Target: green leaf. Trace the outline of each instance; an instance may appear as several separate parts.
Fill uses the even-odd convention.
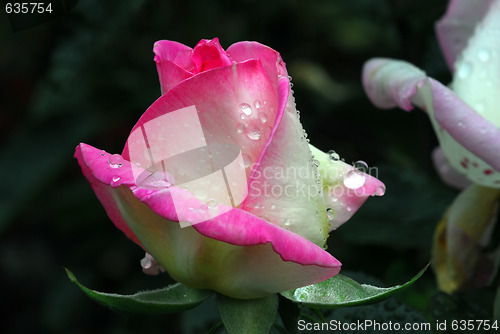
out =
[[[217,293],[217,305],[223,322],[226,329],[229,334],[238,333],[257,334],[268,333],[276,318],[278,307],[278,295],[276,294],[264,298],[254,299],[235,299]]]
[[[65,268],[67,274],[70,280],[77,285],[92,299],[114,310],[137,313],[141,313],[158,314],[175,312],[193,308],[211,296],[213,291],[192,289],[179,283],[171,285],[161,289],[155,290],[144,291],[129,295],[125,295],[104,293],[89,289],[78,282],[78,281],[72,272]]]
[[[429,264],[408,282],[402,285],[399,285],[388,288],[381,288],[365,284],[361,284],[346,276],[339,274],[322,282],[293,290],[282,292],[281,295],[297,303],[301,303],[312,308],[335,308],[347,306],[364,305],[381,301],[390,297],[401,290],[410,286],[425,272]]]

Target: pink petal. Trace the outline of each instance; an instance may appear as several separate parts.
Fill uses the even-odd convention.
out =
[[[360,171],[339,159],[332,160],[329,154],[324,153],[310,144],[311,151],[319,163],[319,170],[323,188],[323,199],[326,207],[331,211],[328,218],[330,231],[335,230],[352,217],[370,196],[382,196],[385,192],[385,185],[374,176],[371,175],[373,169],[368,168],[366,171]]]
[[[81,166],[113,222],[129,236],[137,236],[146,251],[162,264],[173,278],[187,285],[197,288],[213,289],[229,296],[237,298],[255,298],[321,281],[337,274],[340,269],[340,263],[327,252],[302,237],[271,224],[247,212],[235,208],[211,220],[184,228],[180,228],[179,224],[163,217],[172,217],[171,192],[175,187],[150,191],[139,187],[134,183],[134,165],[82,143],[77,149],[75,156],[79,159]]]
[[[138,162],[136,157],[142,155],[145,159],[141,163],[147,168],[179,153],[187,151],[185,147],[200,148],[200,138],[208,144],[228,142],[240,148],[248,177],[250,174],[254,163],[258,161],[264,147],[271,139],[271,130],[275,122],[278,108],[277,95],[258,60],[251,60],[246,62],[224,67],[201,73],[181,83],[158,99],[143,115],[133,129],[123,151],[124,158],[130,160],[132,152],[134,162]],[[197,132],[190,120],[182,121],[183,112],[196,110],[200,124],[198,128],[201,132]],[[148,156],[143,156],[145,151],[151,151],[153,160]],[[189,131],[194,135],[186,136],[182,133]],[[183,138],[181,149],[179,143],[179,138]],[[152,152],[150,147],[154,147],[156,151]],[[146,137],[141,132],[147,132]],[[266,123],[262,122],[265,116]]]
[[[103,151],[98,150],[93,147],[82,143],[76,147],[75,155],[84,175],[87,179],[106,211],[106,212],[117,228],[124,232],[127,237],[142,247],[138,239],[134,234],[121,214],[116,202],[113,196],[112,189],[109,185],[117,186],[123,183],[131,185],[135,183],[132,175],[126,172],[130,169],[125,168],[109,170],[111,155]],[[117,155],[113,157],[125,165],[130,164],[124,161]]]
[[[440,147],[436,147],[433,152],[432,157],[435,167],[444,183],[456,189],[462,190],[471,185],[471,181],[462,174],[456,171],[451,165]]]
[[[267,142],[250,178],[248,194],[241,207],[273,224],[294,232],[320,246],[324,246],[328,233],[328,222],[326,218],[326,210],[320,193],[321,185],[317,183],[318,179],[317,169],[313,165],[312,156],[306,141],[303,129],[296,112],[290,89],[290,83],[287,77],[282,77],[279,81],[278,91],[279,105],[279,110],[274,127],[271,134],[272,141]]]
[[[365,64],[363,72],[363,81],[366,92],[374,104],[382,108],[389,108],[397,105],[406,110],[410,110],[413,104],[426,111],[434,127],[444,153],[454,168],[476,183],[496,188],[500,187],[500,130],[464,102],[452,91],[433,79],[426,76],[424,72],[405,62],[387,59],[372,59]]]
[[[458,56],[465,48],[469,39],[473,34],[477,25],[485,15],[493,2],[497,0],[480,0],[476,1],[464,0],[450,0],[447,11],[441,20],[436,23],[436,34],[446,61],[451,71],[455,72],[455,62]]]
[[[154,61],[155,59],[160,82],[162,94],[166,93],[168,91],[182,81],[192,76],[195,70],[195,66],[191,59],[192,49],[180,43],[166,40],[162,40],[155,43],[153,50],[155,54]]]
[[[269,47],[257,42],[250,42],[246,41],[244,42],[239,42],[232,45],[228,48],[227,53],[232,60],[236,62],[241,62],[252,59],[259,59],[269,79],[272,81],[279,76],[288,76],[285,65],[279,53]]]
[[[220,44],[218,38],[215,38],[211,40],[201,40],[195,47],[192,53],[192,60],[195,64],[196,68],[196,73],[204,72],[205,71],[216,68],[231,65],[232,63],[228,56]]]

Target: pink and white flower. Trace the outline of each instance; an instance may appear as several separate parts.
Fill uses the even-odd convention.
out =
[[[75,154],[84,174],[115,225],[149,254],[143,262],[146,271],[157,273],[161,271],[159,264],[176,280],[193,288],[212,289],[235,298],[254,298],[319,282],[338,274],[341,263],[323,249],[329,232],[349,219],[370,195],[382,195],[385,188],[382,183],[369,175],[362,175],[362,181],[353,186],[342,177],[355,169],[341,161],[331,160],[329,156],[308,144],[296,110],[285,65],[278,53],[267,46],[254,42],[239,42],[224,50],[216,39],[200,41],[194,49],[173,41],[158,41],[153,48],[163,94],[142,116],[134,127],[121,155],[111,154],[83,143],[78,146]],[[180,181],[200,179],[199,168],[204,160],[197,155],[190,155],[185,165],[173,162],[179,154],[178,148],[196,144],[201,139],[189,123],[177,122],[171,117],[175,112],[181,119],[189,113],[195,115],[203,134],[201,140],[209,142],[206,160],[215,163],[214,155],[221,154],[209,143],[224,142],[236,149],[230,160],[241,182],[231,182],[226,170],[224,182],[233,192],[224,198],[226,188],[211,181],[195,183],[201,188],[201,196]],[[216,212],[199,219],[197,204],[204,210]],[[328,191],[335,186],[336,193]]]

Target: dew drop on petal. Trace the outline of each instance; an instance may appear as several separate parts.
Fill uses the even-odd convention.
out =
[[[195,197],[199,199],[200,200],[204,200],[206,199],[208,195],[205,189],[201,189],[196,189],[194,193]]]
[[[109,157],[108,162],[111,168],[118,168],[122,166],[124,161],[122,156],[118,154],[114,154]]]
[[[266,123],[267,121],[267,115],[265,111],[264,110],[260,110],[258,114],[259,118],[262,123]]]
[[[245,103],[241,103],[243,104],[240,104],[239,108],[242,113],[242,115],[250,116],[252,113],[252,108],[249,104]]]
[[[114,182],[118,182],[120,180],[120,176],[113,176],[112,181]]]
[[[328,221],[332,221],[335,217],[336,214],[334,210],[330,208],[329,207],[326,211],[326,214]]]
[[[358,171],[366,173],[368,172],[368,166],[366,162],[359,160],[361,161],[356,161],[354,164],[354,166]]]
[[[491,56],[491,55],[490,51],[486,48],[483,48],[479,50],[478,55],[479,60],[483,62],[488,62],[490,60]]]
[[[285,219],[284,224],[287,228],[288,227],[291,225],[291,220],[292,219],[289,218]]]
[[[237,126],[237,132],[241,134],[242,133],[244,132],[245,126],[243,123],[239,123]]]
[[[106,154],[107,153],[103,150],[101,150],[100,154],[101,156],[105,156]]]
[[[328,151],[329,156],[331,161],[339,161],[340,159],[340,155],[336,152],[333,150],[329,150],[331,151]]]
[[[270,208],[273,210],[276,209],[276,205],[275,204],[271,204]]]
[[[257,210],[258,209],[260,208],[260,204],[259,203],[255,203],[254,206]]]
[[[256,109],[262,108],[261,107],[261,102],[259,100],[255,100],[254,105]]]
[[[213,199],[212,199],[208,201],[207,204],[210,209],[213,209],[217,207],[217,201]]]
[[[257,141],[258,140],[261,138],[261,131],[258,127],[254,125],[250,125],[250,126],[246,128],[246,134],[249,139]]]
[[[250,167],[251,163],[251,159],[249,155],[245,153],[242,154],[243,164],[244,168],[246,168]]]
[[[381,186],[378,186],[374,191],[373,195],[376,196],[383,196],[385,193],[385,187]]]
[[[473,68],[472,64],[469,62],[466,61],[461,64],[460,65],[457,71],[457,75],[458,77],[463,79],[468,77],[471,73]]]
[[[350,189],[357,189],[363,186],[365,182],[365,178],[366,178],[365,174],[355,169],[348,172],[346,176],[344,178],[343,182],[346,187]]]

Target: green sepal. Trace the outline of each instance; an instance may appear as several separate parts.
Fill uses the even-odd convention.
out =
[[[95,301],[108,307],[114,310],[135,313],[160,314],[176,312],[194,308],[212,295],[214,291],[193,289],[179,283],[173,284],[161,289],[143,291],[129,295],[123,295],[99,292],[88,288],[81,284],[76,278],[72,272],[65,268],[67,274],[70,280],[74,283],[88,296]]]
[[[429,263],[415,276],[411,280],[404,284],[386,288],[377,287],[365,284],[361,284],[346,276],[339,274],[329,279],[315,284],[292,290],[282,292],[281,295],[297,303],[301,303],[306,306],[312,308],[336,308],[340,307],[370,304],[384,300],[392,296],[396,293],[412,285],[425,271],[429,267]]]
[[[229,334],[238,333],[257,334],[268,333],[275,321],[278,309],[278,295],[276,294],[267,297],[255,299],[235,299],[217,293],[216,303],[224,325]]]

